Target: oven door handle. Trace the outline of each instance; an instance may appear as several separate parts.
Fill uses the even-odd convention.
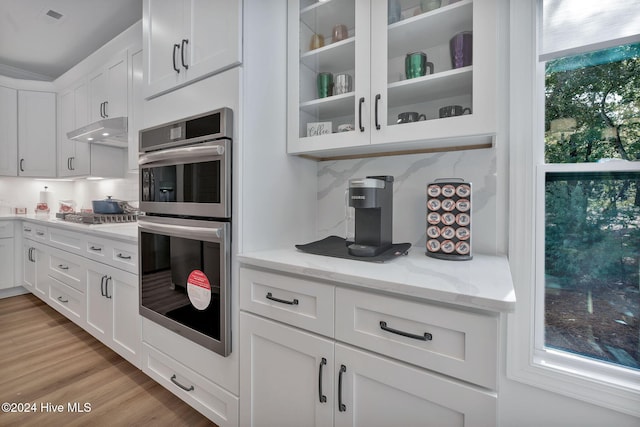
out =
[[[210,145],[187,147],[183,147],[163,150],[155,152],[147,153],[140,155],[138,164],[140,165],[171,159],[172,160],[190,158],[199,159],[203,156],[222,156],[225,151],[225,147],[222,145],[216,144],[214,145]]]
[[[188,238],[197,239],[208,239],[214,241],[218,241],[222,239],[224,235],[224,230],[222,227],[214,228],[191,226],[186,226],[167,224],[160,224],[143,220],[144,219],[138,219],[138,226],[142,229],[170,235],[175,234]]]

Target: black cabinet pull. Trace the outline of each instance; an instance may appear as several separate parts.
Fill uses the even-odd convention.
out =
[[[112,299],[112,294],[111,296],[108,292],[108,287],[109,281],[112,281],[112,277],[107,277],[105,280],[105,297],[108,299]]]
[[[117,257],[121,259],[130,260],[131,258],[131,256],[125,256],[121,254],[123,253],[119,253],[118,252]]]
[[[24,172],[25,171],[23,165],[24,167],[24,159],[20,159],[19,164],[19,168],[21,172]]]
[[[62,297],[63,296],[58,296],[58,298],[57,298],[60,302],[64,303],[68,303],[70,301],[67,299],[63,300]]]
[[[380,321],[380,328],[386,331],[399,335],[410,338],[423,341],[429,341],[433,338],[431,333],[426,332],[422,335],[418,335],[398,330],[388,327],[386,321]]]
[[[36,235],[40,236],[44,236],[45,233],[41,231],[37,231],[36,234]]]
[[[189,42],[188,39],[183,39],[181,43],[181,58],[182,66],[186,69],[187,69],[190,67],[186,64],[185,59],[185,44],[186,46]]]
[[[75,161],[75,157],[71,157],[70,160],[71,158],[71,170],[75,170],[75,166],[74,161]]]
[[[362,97],[359,100],[359,128],[361,132],[364,132],[365,129],[362,124],[362,107],[366,98]]]
[[[71,157],[69,157],[68,160],[67,166],[68,170],[71,170]]]
[[[273,301],[289,305],[298,305],[300,300],[296,299],[291,300],[293,301],[284,300],[274,297],[273,296],[271,292],[266,293],[266,298]]]
[[[339,407],[338,408],[340,412],[345,412],[346,410],[346,406],[342,401],[342,381],[343,375],[346,371],[346,366],[342,364],[339,372],[338,385],[338,403]]]
[[[176,385],[182,389],[189,392],[194,390],[194,386],[192,385],[189,387],[187,387],[179,383],[175,374],[173,374],[171,378],[171,381]]]
[[[104,102],[103,102],[101,103],[100,104],[100,110],[99,115],[100,113],[101,118],[105,118],[104,111]]]
[[[101,279],[101,295],[104,297],[106,297],[106,293],[104,289],[104,286],[105,280],[107,277],[105,274]]]
[[[32,262],[35,262],[35,258],[33,256],[33,252],[35,248],[31,247],[29,249],[28,256],[28,260]]]
[[[103,249],[100,247],[91,246],[90,249],[90,250],[95,251],[101,252],[100,251]]]
[[[379,100],[381,99],[381,95],[380,94],[376,94],[375,101],[375,126],[377,130],[380,130],[381,127],[378,121],[378,108]]]
[[[67,265],[59,264],[58,267],[59,268],[62,270],[69,270],[69,267]]]
[[[176,62],[176,50],[180,48],[180,45],[176,44],[174,44],[173,47],[172,62],[173,60],[173,68],[178,74],[180,71],[178,67],[177,69]]]
[[[323,357],[321,360],[319,367],[319,377],[318,381],[319,395],[319,399],[320,403],[326,403],[327,399],[325,395],[323,394],[322,383],[323,370],[323,366],[327,364],[327,360]]]
[[[104,118],[108,118],[108,116],[109,118],[107,109],[108,105],[108,101],[105,101],[104,104],[104,108],[103,110],[104,114]]]

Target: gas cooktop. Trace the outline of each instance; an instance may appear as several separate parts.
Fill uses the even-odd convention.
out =
[[[71,213],[57,213],[56,217],[68,222],[84,224],[106,224],[123,223],[136,222],[138,217],[138,212],[115,214],[98,214],[90,212],[73,212]]]

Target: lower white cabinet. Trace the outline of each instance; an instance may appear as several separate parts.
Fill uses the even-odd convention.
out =
[[[14,271],[15,252],[14,247],[14,235],[13,222],[9,221],[0,221],[0,273],[0,290],[16,287]]]
[[[86,314],[86,330],[137,367],[141,367],[141,323],[138,312],[138,280],[136,275],[99,263],[88,261],[86,277],[86,301],[87,305]]]
[[[22,262],[23,270],[23,286],[41,299],[46,300],[49,290],[49,279],[47,273],[49,261],[48,260],[48,253],[44,251],[42,246],[38,243],[26,239],[23,246],[23,258]]]
[[[241,408],[240,426],[292,426],[332,426],[335,401],[334,378],[334,341],[298,329],[242,312],[240,316],[241,329],[240,342],[241,350],[240,381]]]
[[[301,329],[299,325],[283,323],[278,310],[267,310],[261,305],[257,306],[246,288],[255,288],[257,284],[291,283],[296,280],[307,281],[296,276],[240,267],[241,300],[240,329],[240,425],[245,426],[380,426],[487,427],[497,425],[497,395],[490,380],[496,373],[497,359],[489,360],[487,352],[475,344],[484,337],[486,346],[497,348],[497,322],[494,316],[422,303],[425,314],[419,311],[421,303],[363,291],[345,291],[341,285],[335,285],[335,318],[325,318],[336,338]],[[435,352],[454,349],[463,346],[462,354],[445,357],[461,357],[463,361],[489,373],[487,378],[470,375],[462,364],[458,373],[439,360]],[[400,335],[383,330],[383,336],[374,328],[367,330],[370,315],[376,318],[376,326],[385,321],[404,329],[421,331],[427,327],[435,343],[430,347],[430,338],[418,339],[418,334]],[[304,310],[300,303],[302,296],[313,293],[306,289],[296,292],[292,286],[289,297],[299,301],[291,310]],[[357,339],[357,334],[370,335],[371,341]],[[448,321],[449,329],[444,327],[438,316]],[[253,307],[259,307],[258,313],[250,312]],[[324,282],[324,287],[334,287]]]
[[[213,382],[159,350],[145,342],[142,348],[142,370],[153,379],[218,425],[223,426],[238,426],[238,398]]]
[[[61,313],[80,326],[84,326],[86,302],[84,293],[52,277],[49,277],[49,294],[47,303]]]

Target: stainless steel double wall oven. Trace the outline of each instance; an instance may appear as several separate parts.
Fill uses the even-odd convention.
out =
[[[230,305],[231,233],[231,209],[232,183],[231,179],[233,114],[230,109],[224,108],[140,131],[139,145],[140,209],[144,214],[139,218],[140,314],[145,317],[225,357],[231,352]]]

